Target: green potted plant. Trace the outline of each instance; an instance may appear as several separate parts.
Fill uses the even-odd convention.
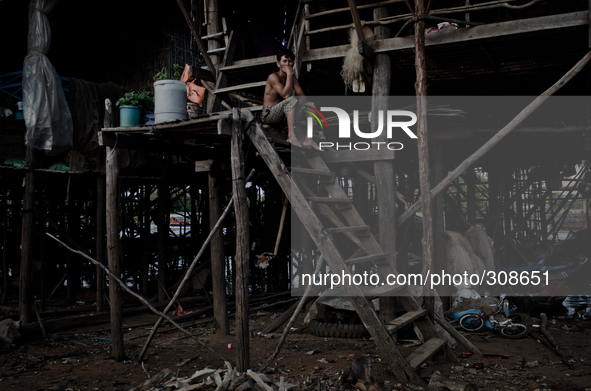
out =
[[[123,97],[117,100],[116,104],[120,109],[120,127],[130,127],[139,126],[140,117],[143,109],[151,108],[153,104],[153,98],[150,96],[151,92],[142,92],[140,93],[134,91],[130,92],[126,92]]]
[[[158,71],[154,77],[155,82],[154,85],[155,117],[154,123],[158,124],[180,120],[184,120],[188,118],[187,109],[187,88],[186,83],[180,81],[181,75],[180,71],[183,67],[175,63],[173,67],[174,73],[169,74],[168,69],[165,67]]]

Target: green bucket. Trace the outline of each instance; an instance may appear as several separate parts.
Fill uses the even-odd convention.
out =
[[[141,107],[137,106],[123,105],[125,106],[120,106],[120,127],[134,127],[139,126],[140,117],[141,113]]]

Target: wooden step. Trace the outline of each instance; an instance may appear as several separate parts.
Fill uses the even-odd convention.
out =
[[[416,370],[424,363],[432,357],[447,344],[447,339],[437,338],[431,338],[406,358],[411,367]]]
[[[305,197],[308,202],[316,203],[335,204],[349,204],[352,202],[351,199],[347,198],[324,197],[323,197]]]
[[[232,65],[224,66],[219,71],[225,72],[230,71],[234,71],[250,67],[255,67],[263,65],[276,64],[276,55],[271,56],[256,58],[233,61]]]
[[[259,82],[248,83],[244,84],[235,86],[220,88],[215,91],[216,94],[242,90],[246,89],[259,87],[263,87],[266,85],[266,81],[261,81]]]
[[[356,258],[348,259],[345,262],[348,264],[356,264],[366,262],[374,262],[379,260],[383,260],[385,261],[390,254],[388,253],[384,253],[380,254],[374,254]]]
[[[327,228],[326,231],[332,234],[339,233],[344,233],[353,232],[357,234],[357,236],[368,236],[370,227],[369,225],[363,225],[361,226],[342,227],[334,228]]]
[[[328,177],[334,178],[336,175],[334,172],[319,170],[312,169],[300,167],[291,167],[291,171],[294,173],[312,175]]]
[[[426,312],[425,308],[420,310],[408,312],[401,316],[393,320],[386,323],[385,326],[389,333],[395,333],[405,326],[424,316]]]

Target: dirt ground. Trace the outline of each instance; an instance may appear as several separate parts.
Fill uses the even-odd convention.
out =
[[[145,371],[134,359],[139,354],[156,316],[145,314],[125,319],[125,336],[128,360],[124,362],[116,362],[109,357],[108,323],[52,334],[46,341],[41,337],[21,338],[15,348],[4,350],[0,357],[0,390],[126,390],[142,384],[147,378],[146,371],[153,376],[166,367],[180,376],[190,376],[197,370],[205,368],[222,368],[224,364],[218,357],[178,331],[161,333],[155,338],[144,362]],[[532,338],[513,340],[501,338],[498,333],[489,331],[466,335],[488,358],[459,358],[457,363],[436,364],[429,362],[420,371],[421,376],[428,377],[436,370],[447,377],[476,383],[481,390],[591,390],[591,323],[584,321],[566,322],[550,319],[549,330],[573,366],[569,367],[553,352]],[[290,335],[282,350],[267,371],[268,378],[279,381],[279,376],[296,385],[295,390],[312,389],[334,389],[341,374],[352,362],[346,359],[349,354],[366,355],[372,358],[375,375],[385,390],[405,389],[393,376],[384,362],[380,360],[380,352],[371,339],[322,338],[311,335],[302,324],[304,316],[302,312],[294,326],[297,330]],[[256,334],[280,308],[274,310],[251,313],[250,326],[256,335],[250,339],[251,367],[258,368],[277,346],[278,338],[265,338]],[[209,324],[191,327],[191,331],[199,335],[201,340],[234,364],[236,349],[228,350],[228,344],[236,345],[234,325],[231,320],[231,336],[223,336],[213,333]],[[409,346],[414,334],[410,334],[407,341],[402,335],[399,342],[404,355],[409,354],[414,349]],[[465,349],[459,346],[454,349],[455,356],[461,356]]]

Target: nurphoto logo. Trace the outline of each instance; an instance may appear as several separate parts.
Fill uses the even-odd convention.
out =
[[[305,110],[312,116],[307,118],[307,137],[313,138],[313,129],[314,117],[320,125],[321,129],[328,128],[327,122],[322,112],[330,111],[336,114],[338,121],[338,136],[339,140],[348,141],[352,138],[351,129],[351,124],[353,124],[353,130],[356,136],[363,139],[374,139],[380,136],[386,128],[386,136],[388,140],[392,139],[394,134],[394,129],[401,128],[410,139],[417,139],[416,134],[409,128],[417,123],[417,117],[415,113],[405,110],[379,110],[377,115],[378,123],[376,130],[367,132],[360,129],[359,110],[353,110],[353,121],[351,121],[350,115],[344,109],[337,107],[321,107],[320,111],[310,106],[304,106],[309,109],[314,111]],[[400,142],[395,141],[351,142],[331,142],[323,141],[319,143],[320,149],[333,147],[337,150],[360,150],[379,149],[383,147],[393,150],[401,150],[405,146]],[[324,121],[321,122],[319,117]]]

